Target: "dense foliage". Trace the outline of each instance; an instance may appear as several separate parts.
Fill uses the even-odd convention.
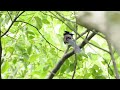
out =
[[[4,79],[13,79],[17,78],[30,79],[37,79],[46,78],[59,61],[62,58],[67,47],[68,46],[63,43],[63,34],[65,30],[69,31],[75,34],[70,28],[75,28],[75,24],[76,18],[75,20],[74,12],[70,11],[58,12],[36,11],[24,11],[26,12],[19,11],[21,12],[15,11],[2,11],[0,12],[0,16],[1,28],[0,26],[1,34],[2,51],[1,64],[1,77]],[[102,79],[115,78],[113,63],[112,63],[110,54],[107,52],[103,50],[105,50],[109,51],[109,49],[106,41],[103,37],[105,36],[100,33],[96,35],[95,35],[83,49],[82,47],[82,52],[78,55],[77,56],[77,64],[76,68],[75,79]],[[70,57],[69,57],[61,67],[55,75],[54,78],[61,79],[71,79],[73,74],[74,69],[74,65],[75,57],[74,55]],[[118,70],[118,71],[120,75],[120,67],[120,58],[119,56],[113,48],[114,54],[114,56]],[[87,29],[81,26],[78,26],[77,32],[80,34],[84,32]],[[84,38],[86,38],[87,33],[77,40],[77,44],[82,42]],[[89,32],[92,33],[92,31]],[[69,49],[72,50],[72,48]],[[99,47],[101,48],[96,48]]]

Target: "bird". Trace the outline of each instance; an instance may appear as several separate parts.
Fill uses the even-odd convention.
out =
[[[64,36],[63,41],[64,39],[64,43],[69,45],[73,47],[75,52],[76,53],[80,53],[81,50],[80,49],[78,45],[76,45],[74,38],[73,40],[73,35],[75,35],[67,31],[64,31],[64,35],[63,33]]]

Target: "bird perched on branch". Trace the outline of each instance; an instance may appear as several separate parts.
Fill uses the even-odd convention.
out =
[[[73,39],[73,35],[75,35],[67,31],[65,31],[63,35],[64,35],[64,43],[70,45],[74,48],[75,53],[80,53],[81,50],[80,49],[78,45],[77,47],[75,40]]]

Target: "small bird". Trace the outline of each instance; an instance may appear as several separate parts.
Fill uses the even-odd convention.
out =
[[[74,48],[75,53],[80,53],[81,50],[80,50],[79,46],[77,46],[74,39],[73,40],[73,35],[75,35],[67,31],[65,31],[63,35],[64,35],[64,43],[70,45]]]

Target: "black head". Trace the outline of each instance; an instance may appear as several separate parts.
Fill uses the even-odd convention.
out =
[[[64,35],[70,34],[69,35],[73,36],[74,34],[71,33],[67,31],[64,31]]]

